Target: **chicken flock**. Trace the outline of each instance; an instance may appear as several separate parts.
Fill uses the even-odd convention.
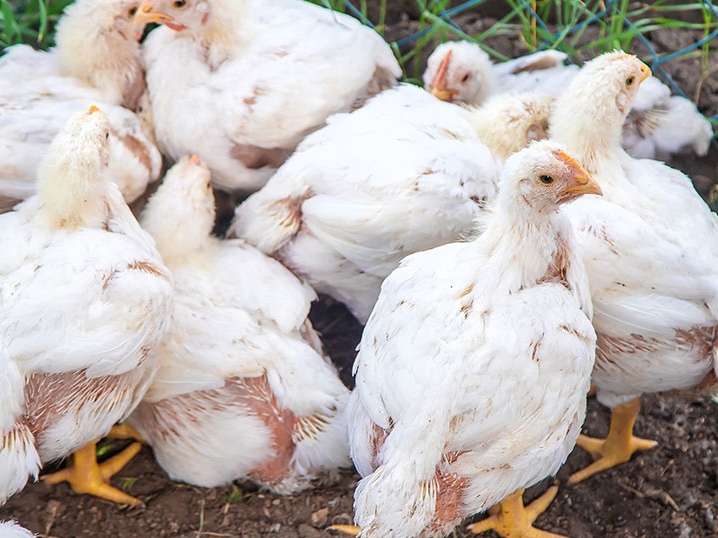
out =
[[[170,479],[207,488],[245,478],[276,494],[291,494],[330,480],[338,469],[354,466],[361,476],[354,495],[355,524],[334,530],[369,538],[444,537],[469,516],[488,510],[489,516],[470,527],[476,534],[492,529],[506,538],[558,536],[531,527],[556,494],[556,486],[524,508],[522,490],[556,473],[576,444],[590,452],[596,461],[570,478],[576,484],[657,444],[632,435],[642,393],[715,387],[718,352],[718,222],[685,175],[655,159],[680,150],[705,154],[714,133],[693,104],[670,93],[638,58],[620,51],[605,53],[579,67],[566,65],[563,54],[548,50],[497,65],[475,44],[456,41],[439,46],[428,60],[424,89],[400,81],[402,72],[388,44],[353,18],[298,0],[75,0],[57,26],[56,48],[44,53],[23,45],[8,47],[0,62],[0,294],[0,505],[39,475],[46,462],[70,457],[65,469],[41,477],[49,484],[67,480],[75,491],[130,505],[142,503],[108,482],[147,442]],[[356,388],[344,387],[307,315],[319,292],[342,302],[364,326],[354,366]],[[591,381],[600,402],[612,410],[611,428],[606,440],[580,436]],[[225,237],[215,236],[217,190],[239,201]],[[95,443],[108,435],[135,439],[122,453],[98,464]],[[0,523],[2,537],[30,536],[13,522]],[[162,173],[163,161],[171,166],[150,199],[145,191]]]

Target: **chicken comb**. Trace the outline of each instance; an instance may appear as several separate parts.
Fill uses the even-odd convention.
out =
[[[199,163],[199,159],[197,155],[196,154],[192,154],[189,160],[189,163],[193,165],[198,165]]]
[[[438,70],[434,80],[434,87],[437,87],[440,83],[446,86],[446,75],[450,63],[450,59],[453,51],[449,49],[441,63]]]
[[[89,114],[100,111],[99,107],[98,107],[95,105],[91,105],[88,111]]]

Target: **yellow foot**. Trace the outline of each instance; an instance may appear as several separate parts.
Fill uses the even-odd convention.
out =
[[[656,441],[634,437],[632,433],[636,417],[640,409],[640,397],[612,410],[611,423],[609,433],[606,439],[598,439],[581,435],[576,444],[589,452],[596,461],[585,468],[573,474],[569,479],[569,484],[575,484],[598,473],[630,460],[634,452],[641,450],[649,450],[658,445]]]
[[[333,525],[327,528],[329,530],[333,530],[341,532],[353,536],[357,536],[361,530],[358,526],[350,525]]]
[[[489,510],[490,517],[469,526],[468,529],[475,534],[493,530],[503,538],[554,538],[558,537],[565,538],[559,535],[534,528],[532,524],[539,515],[545,511],[558,493],[558,486],[553,486],[528,506],[524,507],[522,497],[524,490],[520,490],[508,496],[500,503]]]
[[[142,437],[135,429],[128,425],[123,423],[124,424],[118,424],[112,427],[110,431],[106,436],[107,438],[120,439],[133,439],[139,442],[144,444],[148,444]]]
[[[50,485],[67,481],[76,493],[86,493],[121,504],[126,504],[133,506],[141,504],[140,500],[133,497],[108,484],[110,478],[125,466],[141,449],[141,443],[133,443],[120,453],[98,465],[95,453],[96,442],[92,442],[77,450],[72,456],[72,462],[63,470],[44,476],[43,481]]]

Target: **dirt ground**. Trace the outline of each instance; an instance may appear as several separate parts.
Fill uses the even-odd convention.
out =
[[[41,482],[30,484],[0,509],[0,520],[13,518],[42,537],[70,538],[115,536],[125,538],[275,537],[280,538],[338,536],[326,526],[352,522],[352,492],[358,476],[349,469],[341,474],[336,485],[322,487],[297,495],[283,497],[257,491],[251,484],[239,484],[209,490],[171,482],[153,460],[151,450],[147,447],[111,482],[144,501],[143,508],[125,509],[92,497],[74,494],[66,484],[50,487]],[[561,484],[558,497],[536,523],[539,528],[575,538],[705,538],[718,536],[718,448],[715,433],[718,429],[718,405],[707,395],[670,394],[645,396],[636,428],[636,435],[661,441],[656,449],[635,455],[632,461],[572,487],[565,483],[571,473],[589,463],[591,457],[577,448],[556,477]],[[324,298],[313,310],[311,318],[324,337],[328,351],[337,364],[346,383],[351,384],[351,364],[362,329],[341,305]],[[690,173],[704,197],[718,177],[718,150],[714,146],[706,158],[679,157],[669,163]],[[388,38],[397,39],[416,30],[412,4],[396,2],[389,16]],[[686,93],[692,94],[699,85],[698,59],[678,59],[666,67]],[[606,435],[610,412],[591,399],[583,432],[593,435]],[[706,115],[718,114],[718,74],[703,82],[697,103]],[[455,18],[466,31],[477,32],[493,23],[479,10]],[[662,33],[649,36],[658,50],[674,50],[692,37]],[[504,37],[490,45],[512,56],[526,53],[518,39]],[[553,483],[552,478],[528,490],[527,498],[535,497]],[[458,537],[470,536],[463,525],[453,534]],[[121,449],[123,441],[114,441],[110,449]]]

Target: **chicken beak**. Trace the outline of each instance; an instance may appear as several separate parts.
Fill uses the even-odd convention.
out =
[[[652,75],[651,69],[645,64],[642,63],[641,70],[641,75],[639,80],[639,84]]]
[[[450,62],[452,51],[449,50],[440,65],[435,78],[430,85],[430,93],[437,98],[443,101],[451,102],[453,98],[459,91],[447,88],[447,73]]]
[[[142,2],[134,16],[134,23],[140,25],[145,25],[151,23],[164,24],[173,22],[174,18],[170,15],[158,11],[154,11],[154,5],[152,1],[146,1],[148,0]]]
[[[582,195],[589,194],[602,195],[602,190],[596,181],[571,157],[563,152],[558,152],[558,158],[566,164],[570,171],[571,175],[568,186],[559,193],[559,202],[563,203]]]

